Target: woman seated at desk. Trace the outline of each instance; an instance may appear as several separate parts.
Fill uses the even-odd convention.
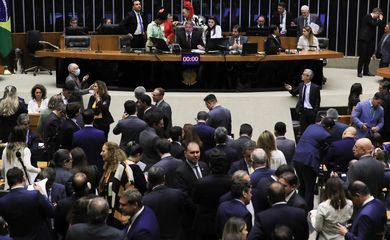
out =
[[[150,50],[154,45],[150,38],[152,37],[157,38],[164,39],[167,43],[167,40],[165,36],[164,31],[162,30],[160,25],[166,20],[167,20],[167,13],[163,11],[159,11],[156,16],[155,19],[155,20],[148,24],[147,31],[147,38],[145,50],[149,52]]]
[[[222,38],[222,33],[221,26],[217,24],[216,18],[213,16],[209,16],[207,19],[207,27],[204,32],[205,38],[205,43],[207,43],[207,40],[211,38],[211,39],[218,38]]]
[[[312,30],[310,26],[307,26],[303,28],[303,32],[302,37],[301,35],[298,41],[297,48],[297,49],[308,50],[315,49],[313,50],[318,50],[319,48],[319,44],[318,40],[314,35]]]

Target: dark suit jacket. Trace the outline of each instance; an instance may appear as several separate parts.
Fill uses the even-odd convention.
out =
[[[113,130],[113,133],[116,135],[121,134],[120,146],[123,147],[129,142],[132,141],[139,143],[139,136],[142,131],[147,127],[147,124],[136,116],[130,116],[125,119],[123,119],[119,120],[117,124]]]
[[[210,155],[214,149],[219,150],[225,153],[227,161],[229,162],[229,165],[234,162],[238,161],[241,157],[241,153],[240,155],[235,149],[231,147],[226,144],[220,144],[215,147],[211,149],[206,151],[204,155],[204,161],[207,163],[209,163]]]
[[[271,169],[267,168],[269,167],[265,167],[263,168],[259,168],[254,171],[250,176],[251,181],[251,185],[254,187],[256,187],[258,183],[262,178],[267,177],[268,177],[274,174],[275,171]]]
[[[7,142],[9,137],[9,135],[12,130],[17,124],[17,117],[22,113],[27,113],[27,106],[23,98],[18,97],[18,100],[19,104],[18,108],[14,114],[9,116],[0,116],[0,126],[1,124],[0,133],[0,140],[2,140],[2,142]],[[0,101],[2,100],[1,98]]]
[[[334,127],[330,130],[331,138],[331,142],[335,141],[340,140],[342,139],[342,135],[344,131],[348,126],[349,125],[336,121]]]
[[[187,204],[188,200],[187,196],[179,190],[171,188],[164,186],[159,186],[155,188],[154,187],[153,191],[147,194],[143,197],[143,201],[144,205],[148,206],[152,209],[155,214],[157,219],[160,226],[160,239],[178,239],[180,235],[182,227],[182,221],[183,211],[186,211]]]
[[[324,30],[319,17],[318,16],[314,14],[310,14],[309,16],[310,20],[310,23],[314,23],[318,25],[320,27],[316,35],[321,35],[323,31]],[[302,16],[298,16],[297,20],[296,18],[297,30],[298,36],[301,36],[302,34],[302,30],[304,26],[304,17]]]
[[[325,146],[328,146],[330,141],[330,134],[322,125],[316,124],[310,124],[306,129],[302,135],[296,147],[294,156],[292,161],[298,162],[306,166],[312,167],[315,172],[319,172],[319,167],[323,157],[326,153]]]
[[[350,231],[345,235],[345,240],[370,239],[383,239],[379,236],[383,236],[384,231],[384,227],[387,221],[386,212],[386,208],[384,204],[379,199],[374,199],[363,206],[355,217],[353,221],[352,227]]]
[[[184,160],[185,158],[184,153],[185,149],[180,143],[176,142],[172,142],[170,145],[170,152],[172,156],[178,159],[180,159]]]
[[[27,138],[27,147],[30,149],[31,153],[31,164],[36,167],[37,165],[37,161],[40,161],[41,159],[41,154],[40,156],[41,151],[39,148],[39,143],[42,142],[39,136],[33,132],[29,129],[28,131]]]
[[[250,137],[246,135],[241,135],[243,136],[239,136],[239,138],[232,141],[228,142],[228,146],[233,147],[235,150],[236,148],[237,153],[242,157],[242,153],[244,145],[246,142],[251,141],[251,139]]]
[[[45,148],[47,149],[48,155],[51,159],[53,153],[59,149],[61,140],[60,135],[61,127],[62,123],[62,119],[57,117],[53,112],[51,112],[48,117],[46,121],[46,124],[44,128],[44,140]]]
[[[295,142],[292,140],[285,138],[287,137],[282,136],[278,136],[277,138],[276,136],[276,141],[277,149],[283,152],[284,155],[286,159],[286,161],[289,165],[291,163],[293,156],[295,152]]]
[[[274,12],[274,13],[271,18],[271,24],[278,26],[280,29],[281,19],[280,14],[278,12]],[[286,27],[287,29],[290,25],[291,27],[291,21],[292,23],[294,19],[293,18],[291,13],[286,11]]]
[[[163,158],[162,159],[152,166],[160,167],[164,169],[165,171],[165,182],[166,186],[170,187],[174,187],[175,183],[176,169],[181,165],[183,161],[175,158],[172,156],[167,156]]]
[[[318,111],[320,107],[321,98],[320,94],[320,90],[319,86],[311,82],[310,91],[309,101],[315,112],[319,112]],[[299,99],[296,105],[296,110],[298,113],[302,111],[303,111],[303,96],[304,84],[302,81],[297,87],[293,88],[294,89],[289,92],[294,96],[299,95]]]
[[[185,31],[181,31],[177,33],[176,37],[176,43],[178,43],[182,49],[188,50],[193,49],[197,49],[198,44],[199,45],[204,46],[204,43],[202,39],[202,33],[199,31],[195,30],[192,32],[191,41],[191,45],[188,44],[187,40],[187,36]]]
[[[95,128],[91,126],[86,126],[73,134],[73,147],[81,147],[84,151],[86,155],[89,165],[96,165],[99,171],[102,172],[103,166],[103,161],[100,154],[103,145],[106,141],[105,135],[103,131]]]
[[[348,165],[350,161],[354,159],[354,157],[352,149],[356,142],[354,138],[348,137],[332,143],[330,146],[324,161],[326,163],[327,167],[330,171],[342,172],[346,173],[348,170]]]
[[[102,96],[100,101],[96,103],[96,107],[92,108],[93,103],[94,104],[95,100],[95,96],[93,95],[89,97],[88,107],[86,108],[94,110],[95,116],[99,115],[100,113],[102,116],[102,118],[95,118],[93,125],[97,128],[100,129],[106,129],[110,124],[114,122],[113,118],[109,110],[111,100],[111,96],[109,95]]]
[[[198,180],[195,175],[192,168],[186,160],[182,162],[181,166],[178,167],[176,171],[176,180],[175,187],[180,189],[184,192],[191,196],[194,185]],[[207,164],[203,162],[199,161],[198,163],[203,177],[207,176],[209,174],[209,170]]]
[[[384,168],[383,164],[378,161],[374,158],[370,156],[366,156],[361,158],[349,168],[347,175],[347,184],[351,183],[357,180],[364,182],[368,187],[372,196],[379,198],[383,188],[384,184]]]
[[[367,15],[363,17],[360,24],[358,40],[361,41],[363,41],[369,43],[374,41],[376,36],[376,28],[382,21],[378,19],[373,19],[371,15],[372,14],[367,14]]]
[[[219,237],[221,237],[223,232],[224,227],[229,218],[234,217],[242,218],[246,223],[248,232],[251,232],[250,231],[252,227],[252,217],[251,213],[247,210],[246,206],[240,201],[236,199],[231,199],[231,200],[223,202],[219,205],[217,212],[216,221],[216,226],[217,232]]]
[[[108,240],[118,240],[125,239],[125,235],[126,236],[124,232],[119,230],[104,223],[102,224],[79,223],[71,226],[70,227],[68,231],[65,239],[68,240],[87,240],[91,239]]]
[[[143,150],[143,154],[141,158],[141,161],[147,165],[147,170],[151,166],[156,163],[160,160],[160,157],[155,147],[156,142],[160,139],[158,135],[157,136],[156,131],[154,128],[148,127],[146,129],[141,132],[139,138],[140,146],[141,146]]]
[[[271,184],[276,181],[270,175],[269,177],[265,177],[260,180],[257,185],[258,186],[253,186],[252,191],[252,201],[255,212],[256,213],[257,213],[270,208],[271,207],[270,205],[267,197],[268,193],[268,189]]]
[[[155,215],[152,209],[147,206],[144,206],[144,210],[141,213],[136,219],[127,233],[127,239],[138,240],[153,240],[160,239],[160,229],[159,224]],[[128,227],[124,229],[127,231]]]
[[[54,211],[52,206],[47,199],[37,191],[29,191],[23,188],[14,188],[6,195],[0,199],[0,214],[8,224],[10,236],[15,239],[50,239],[48,227],[46,223],[47,219],[54,216]]]
[[[265,44],[264,45],[264,50],[266,54],[276,54],[277,52],[282,50],[281,41],[279,37],[274,37],[273,35],[269,35],[266,40]]]
[[[208,112],[208,117],[207,124],[212,127],[215,128],[220,127],[224,127],[227,129],[229,136],[231,133],[231,114],[230,110],[220,105],[219,105],[217,106],[216,106]]]
[[[388,63],[390,62],[390,33],[384,33],[378,45],[377,46],[376,56],[382,60],[382,62]],[[389,37],[387,37],[386,41],[384,41],[387,34]],[[383,48],[382,46],[383,43]]]
[[[67,118],[62,122],[61,129],[61,134],[60,132],[61,138],[61,148],[67,149],[70,150],[72,149],[73,133],[81,129],[79,125],[75,123],[72,119]]]
[[[121,21],[119,25],[129,33],[133,35],[137,28],[137,17],[134,11],[130,11],[125,18]],[[141,14],[144,29],[145,33],[147,29],[147,23],[143,16]]]
[[[51,202],[53,203],[57,203],[61,200],[65,198],[66,198],[66,194],[65,187],[63,184],[55,183],[54,182],[51,191]]]
[[[296,192],[294,192],[290,199],[287,201],[287,205],[298,208],[303,209],[307,214],[308,210],[308,209],[306,201]]]
[[[193,126],[197,132],[203,144],[202,147],[204,151],[208,151],[206,150],[213,148],[215,145],[214,140],[214,136],[215,128],[212,127],[207,125],[207,124],[200,122]]]
[[[291,207],[286,204],[279,204],[271,207],[271,208],[256,214],[255,224],[250,233],[247,240],[264,239],[271,240],[273,230],[279,225],[284,225],[290,228],[292,232],[295,239],[306,240],[309,236],[307,217],[305,211],[299,208]],[[283,216],[289,216],[287,217],[281,217]]]
[[[55,167],[54,169],[56,173],[55,182],[61,184],[65,186],[66,185],[70,182],[71,182],[71,177],[72,179],[73,173],[71,171],[67,170],[64,168],[59,167]]]
[[[197,209],[194,221],[194,227],[196,232],[204,234],[215,234],[215,227],[216,213],[218,208],[219,202],[219,198],[224,194],[230,190],[231,186],[231,179],[228,175],[212,174],[213,175],[206,176],[200,179],[195,184],[192,193],[192,197],[193,203],[197,205]]]
[[[159,109],[160,109],[163,114],[164,118],[164,127],[165,137],[169,137],[169,131],[172,127],[172,112],[171,108],[169,104],[163,100],[162,101],[157,107]]]
[[[231,175],[233,175],[235,172],[239,170],[243,170],[247,172],[248,173],[249,173],[248,169],[247,164],[244,158],[241,159],[241,160],[234,162],[231,164],[228,174]]]

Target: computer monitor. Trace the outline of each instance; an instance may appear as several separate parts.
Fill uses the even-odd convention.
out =
[[[258,47],[258,44],[256,43],[243,43],[242,48],[242,53],[240,54],[244,55],[257,54],[258,50],[257,51]]]
[[[122,35],[118,37],[119,41],[119,48],[121,52],[129,52],[131,48],[131,40],[130,36],[126,35]]]
[[[209,51],[222,51],[229,50],[229,38],[211,38],[207,40],[206,46],[206,50]]]
[[[170,50],[167,44],[164,40],[160,38],[150,37],[150,39],[156,48],[157,49],[161,51],[170,51]]]
[[[99,28],[98,34],[105,35],[119,35],[126,34],[126,32],[124,28],[123,28],[118,24],[103,24],[100,29]]]
[[[89,35],[87,36],[65,36],[65,48],[74,49],[89,49],[90,47],[90,37]]]
[[[83,27],[67,27],[65,30],[65,35],[72,36],[88,35],[88,31],[87,28]]]
[[[297,36],[297,32],[298,32],[297,26],[288,26],[287,29],[286,36],[291,37],[295,37]]]
[[[251,27],[246,30],[246,35],[249,36],[268,36],[269,34],[269,29],[267,28],[263,28]]]

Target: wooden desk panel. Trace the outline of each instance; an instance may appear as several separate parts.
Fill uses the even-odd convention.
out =
[[[156,61],[177,62],[181,62],[181,55],[167,54],[147,54],[125,53],[121,53],[118,51],[103,51],[99,54],[94,51],[82,50],[62,50],[54,52],[46,51],[42,50],[35,53],[40,56],[60,58],[76,58],[83,59],[106,60],[133,61]],[[282,53],[278,55],[252,55],[248,56],[234,55],[200,55],[200,62],[245,62],[268,61],[279,61],[302,60],[306,60],[326,58],[339,58],[343,57],[343,53],[329,50],[322,50],[324,51],[315,52],[303,51],[298,54],[288,54]]]
[[[91,37],[91,50],[95,50],[99,49],[103,51],[118,51],[119,49],[119,40],[118,35],[90,35]],[[60,41],[60,48],[63,49],[65,48],[64,41],[64,36],[61,36]]]
[[[283,48],[290,49],[296,49],[297,43],[297,38],[295,37],[281,37],[281,44]],[[260,36],[248,36],[248,42],[251,43],[257,43],[258,45],[258,51],[264,51],[264,43],[267,38],[268,37]]]
[[[386,67],[384,68],[378,68],[376,73],[378,73],[376,74],[385,78],[390,78],[390,67]]]

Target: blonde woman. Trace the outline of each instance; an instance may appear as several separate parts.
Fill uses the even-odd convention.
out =
[[[122,192],[128,189],[133,187],[134,183],[134,179],[132,170],[126,162],[126,154],[119,147],[117,143],[111,142],[106,142],[102,148],[101,155],[104,162],[103,172],[102,177],[99,184],[99,195],[105,198],[108,202],[110,206],[110,213],[107,219],[107,224],[115,227],[119,229],[123,229],[127,223],[128,217],[124,216],[119,209],[119,197]]]
[[[277,150],[276,145],[276,141],[274,135],[270,132],[266,130],[262,132],[258,138],[257,142],[257,146],[258,148],[262,148],[266,153],[267,159],[267,166],[271,169],[276,170],[280,165],[287,164],[286,161],[284,154],[279,150]]]
[[[313,49],[311,48],[319,49],[319,44],[318,40],[314,35],[310,26],[307,26],[303,28],[302,36],[299,38],[297,46],[298,49],[306,50]]]

